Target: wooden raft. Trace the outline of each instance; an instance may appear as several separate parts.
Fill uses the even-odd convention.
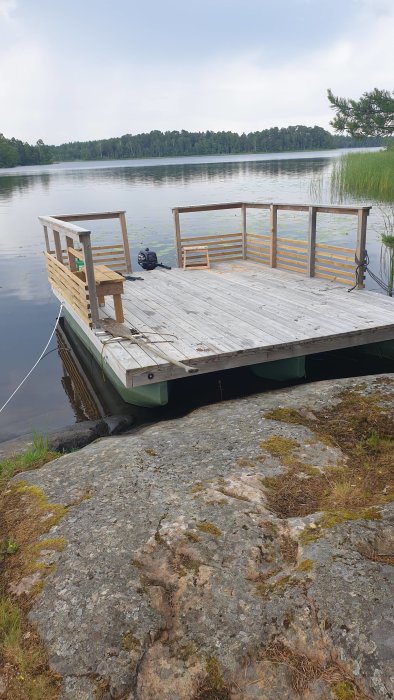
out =
[[[187,275],[182,269],[141,271],[144,283],[124,282],[125,292],[123,299],[125,325],[144,336],[166,355],[206,373],[265,362],[394,339],[394,301],[388,297],[363,290],[356,290],[349,294],[341,283],[319,279],[302,277],[296,272],[270,268],[251,261],[239,260],[226,263],[216,263],[209,269]],[[142,347],[123,339],[105,346],[104,358],[127,387],[138,386],[184,377],[185,371],[159,357],[151,346]],[[88,333],[99,352],[110,335]],[[101,319],[113,316],[113,301],[108,297],[105,309],[100,309]]]

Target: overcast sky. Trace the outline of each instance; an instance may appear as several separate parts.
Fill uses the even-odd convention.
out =
[[[326,95],[329,86],[336,95],[357,97],[375,87],[394,90],[394,0],[0,0],[0,132],[32,143],[41,138],[47,143],[94,139],[153,130],[231,130],[241,133],[272,127],[298,124],[328,126],[331,116]]]

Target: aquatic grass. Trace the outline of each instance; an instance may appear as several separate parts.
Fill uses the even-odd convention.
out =
[[[393,297],[394,279],[394,233],[386,233],[381,234],[382,249],[381,247],[381,271],[386,276],[388,289],[387,292],[390,297]],[[394,231],[394,221],[392,227]]]
[[[344,155],[334,166],[331,178],[331,194],[333,198],[342,201],[349,195],[362,199],[366,198],[389,203],[394,202],[394,148],[389,148],[378,152],[368,153],[352,153]]]

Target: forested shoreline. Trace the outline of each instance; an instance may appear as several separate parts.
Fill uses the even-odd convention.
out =
[[[32,145],[13,138],[8,139],[0,133],[0,167],[4,168],[25,165],[48,164],[53,162],[161,157],[283,152],[367,146],[381,146],[383,141],[380,137],[357,139],[348,136],[334,135],[319,126],[309,127],[299,125],[282,128],[272,128],[240,135],[236,133],[223,131],[219,132],[208,131],[204,132],[170,131],[165,132],[155,131],[135,135],[127,134],[120,137],[89,141],[64,143],[58,146],[47,145],[41,140]]]

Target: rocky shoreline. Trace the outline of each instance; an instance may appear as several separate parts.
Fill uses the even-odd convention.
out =
[[[53,431],[48,434],[48,449],[61,453],[68,452],[82,448],[99,438],[113,435],[117,435],[131,428],[133,424],[133,417],[125,415],[115,415],[96,420],[78,422]],[[31,448],[33,441],[31,433],[0,443],[0,460],[8,458],[23,451]]]
[[[27,509],[38,493],[63,513],[44,536],[38,558],[43,589],[34,599],[29,615],[48,649],[50,664],[62,678],[62,699],[195,700],[349,700],[364,699],[389,700],[394,694],[393,592],[394,574],[393,438],[394,382],[391,375],[319,382],[201,408],[185,417],[156,424],[122,436],[102,439],[29,473],[13,479]],[[44,546],[50,540],[64,543],[61,547]],[[20,596],[30,592],[27,580]]]

